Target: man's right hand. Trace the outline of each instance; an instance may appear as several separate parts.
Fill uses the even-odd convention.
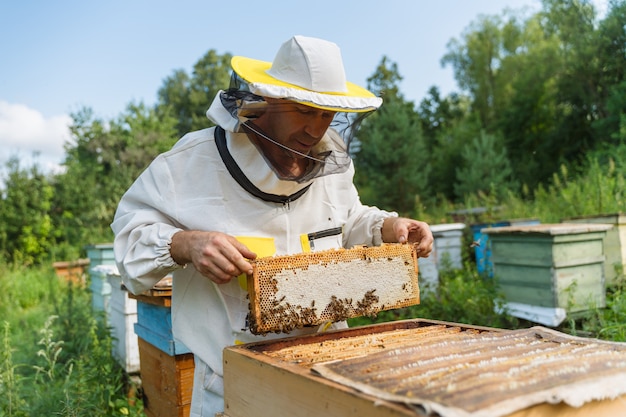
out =
[[[192,263],[198,272],[210,279],[217,284],[224,284],[243,273],[252,274],[252,267],[248,260],[256,259],[256,255],[234,237],[220,232],[192,231],[183,231],[173,234],[170,250],[171,255],[175,262],[181,265]]]

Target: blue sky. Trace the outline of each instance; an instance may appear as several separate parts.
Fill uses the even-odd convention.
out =
[[[281,0],[261,2],[257,1],[129,0],[87,1],[83,0],[33,1],[26,0],[14,1],[0,1],[0,166],[11,156],[16,155],[26,164],[32,162],[33,151],[40,154],[34,159],[46,170],[63,161],[63,142],[69,139],[67,128],[70,113],[84,106],[91,107],[97,116],[106,120],[117,117],[131,101],[154,104],[157,92],[164,79],[178,69],[190,72],[194,63],[209,50],[271,61],[280,44],[295,34],[324,38],[340,45],[348,79],[363,86],[384,55],[396,63],[404,79],[400,86],[407,99],[419,102],[431,86],[437,85],[444,94],[457,90],[450,67],[441,68],[440,61],[451,38],[460,38],[464,30],[480,15],[500,15],[505,9],[537,11],[540,7],[539,0],[318,0],[312,3]]]

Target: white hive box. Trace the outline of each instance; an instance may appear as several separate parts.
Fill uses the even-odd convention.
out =
[[[448,266],[454,269],[458,269],[462,268],[462,250],[463,232],[466,226],[462,223],[445,224],[431,225],[430,228],[434,238],[433,250],[428,258],[419,258],[420,289],[423,292],[431,290],[436,290],[439,280],[439,271],[444,266]]]
[[[134,330],[135,323],[137,323],[137,300],[130,298],[127,291],[123,288],[120,274],[109,274],[107,277],[111,289],[110,306],[110,313],[109,317],[112,330],[112,336],[115,338],[113,348],[113,353],[127,373],[137,373],[140,369],[138,338]]]

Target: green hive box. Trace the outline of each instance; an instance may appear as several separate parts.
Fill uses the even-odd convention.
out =
[[[115,265],[114,251],[112,243],[100,243],[102,244],[97,244],[85,246],[85,249],[87,253],[87,256],[90,260],[90,266],[94,267],[98,265]]]
[[[604,238],[611,225],[562,223],[492,228],[483,229],[482,232],[488,234],[490,239],[494,275],[498,280],[507,302],[514,302],[543,307],[562,308],[569,312],[583,311],[593,307],[605,307],[605,271]]]
[[[602,214],[566,219],[563,222],[570,223],[593,223],[610,224],[614,226],[608,231],[604,241],[606,261],[605,262],[605,277],[607,286],[617,284],[626,264],[626,214],[622,213],[614,213],[610,214]]]

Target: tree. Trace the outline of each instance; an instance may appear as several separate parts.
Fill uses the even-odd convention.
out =
[[[517,178],[533,190],[538,184],[551,181],[553,173],[563,164],[573,166],[582,164],[588,152],[598,148],[604,142],[611,139],[619,128],[621,110],[623,103],[618,85],[623,80],[626,63],[625,6],[623,1],[612,1],[611,11],[596,31],[594,7],[587,0],[543,0],[541,11],[526,19],[520,14],[507,12],[501,16],[481,17],[465,31],[461,41],[452,40],[441,63],[452,65],[457,81],[470,100],[471,120],[478,120],[481,129],[504,138],[512,168]]]
[[[421,101],[417,111],[429,158],[430,172],[430,190],[441,196],[451,199],[454,197],[454,184],[456,176],[456,169],[461,162],[461,150],[468,137],[473,137],[474,133],[473,124],[467,120],[470,115],[467,97],[454,93],[444,98],[440,94],[437,87],[431,87],[426,98]]]
[[[176,120],[159,108],[149,108],[142,104],[130,104],[117,120],[106,122],[95,117],[91,109],[85,108],[72,115],[74,121],[71,127],[72,141],[66,144],[65,173],[58,175],[55,180],[55,196],[53,213],[60,241],[69,243],[74,246],[105,241],[111,238],[110,226],[120,198],[134,180],[158,154],[167,150],[178,140],[175,128]]]
[[[214,97],[219,90],[228,88],[230,77],[230,61],[233,56],[229,54],[219,55],[215,50],[211,49],[194,65],[191,77],[183,70],[176,70],[172,76],[165,78],[163,85],[158,92],[159,101],[157,106],[169,108],[171,113],[178,121],[176,128],[179,137],[190,131],[205,128],[212,125],[205,115]]]
[[[467,93],[471,99],[471,111],[475,112],[482,128],[489,130],[493,128],[497,110],[505,103],[509,92],[507,86],[510,80],[511,68],[506,64],[509,57],[518,51],[521,33],[519,19],[515,14],[500,16],[481,16],[464,31],[462,40],[453,39],[447,44],[448,51],[441,60],[442,65],[451,65],[461,90]]]
[[[428,196],[428,176],[429,170],[428,157],[420,127],[420,121],[413,107],[413,103],[405,101],[399,91],[397,84],[401,79],[395,63],[390,63],[384,56],[374,75],[368,79],[368,88],[384,97],[385,102],[380,109],[363,121],[357,135],[361,146],[355,157],[357,186],[363,189],[362,197],[366,203],[374,204],[386,209],[395,210],[405,215],[412,215],[417,196]]]
[[[512,180],[512,170],[501,140],[494,135],[486,134],[484,131],[463,147],[462,156],[462,163],[456,170],[456,181],[454,187],[456,196],[461,199],[467,195],[480,193],[486,195],[496,192],[495,197],[501,197],[514,187]]]
[[[8,175],[4,182],[6,188],[1,192],[0,205],[0,252],[3,256],[4,260],[18,264],[25,265],[38,264],[45,260],[50,249],[53,244],[53,228],[49,213],[53,194],[53,190],[48,179],[40,170],[36,164],[28,169],[22,168],[17,157],[11,157],[6,165]]]
[[[605,19],[601,22],[597,31],[597,44],[596,53],[601,64],[598,69],[598,112],[600,117],[593,124],[594,132],[596,137],[610,146],[623,144],[626,139],[626,1],[616,1],[611,3],[611,7]]]

